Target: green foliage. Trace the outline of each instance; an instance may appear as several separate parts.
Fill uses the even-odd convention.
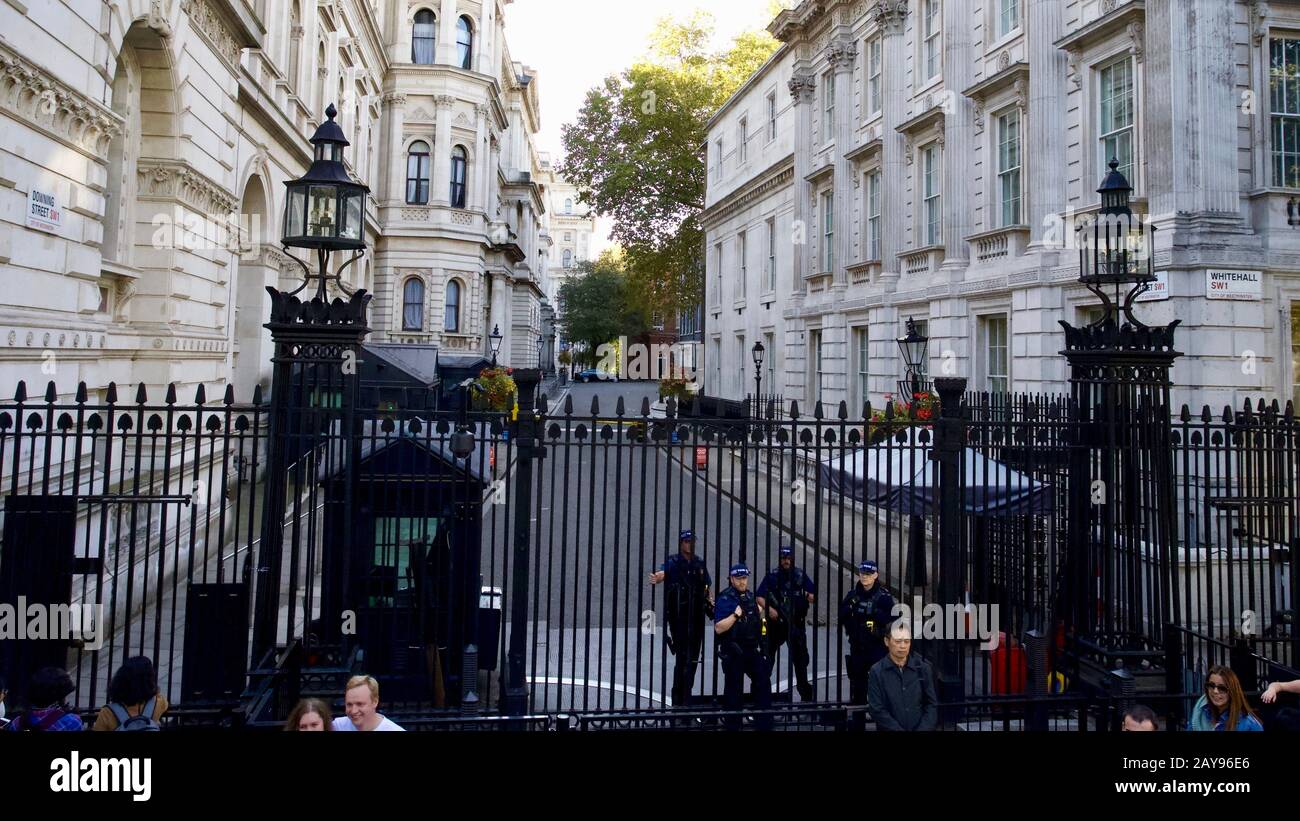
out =
[[[576,122],[564,126],[565,157],[559,172],[585,192],[582,201],[613,220],[612,237],[624,247],[631,294],[646,310],[671,315],[693,305],[702,293],[704,232],[699,219],[705,199],[706,167],[701,147],[707,138],[707,122],[732,94],[774,53],[779,44],[765,32],[743,32],[721,53],[710,49],[714,26],[711,16],[698,12],[686,20],[662,19],[650,39],[648,55],[617,76],[610,76],[590,91]]]
[[[475,405],[480,408],[497,412],[505,412],[513,406],[517,387],[512,377],[513,368],[483,368],[474,384]]]
[[[594,262],[577,262],[573,275],[560,286],[559,300],[565,306],[558,323],[565,338],[581,343],[583,348],[578,354],[578,360],[594,366],[598,347],[622,335],[635,336],[644,332],[649,324],[644,308],[637,303],[622,263],[622,255],[616,251],[607,251]]]

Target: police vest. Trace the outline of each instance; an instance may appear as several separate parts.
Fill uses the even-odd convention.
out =
[[[679,555],[668,558],[665,567],[665,606],[670,618],[683,618],[703,614],[707,600],[706,587],[706,568],[704,560],[694,557],[688,561]]]
[[[846,621],[851,644],[873,640],[880,641],[881,632],[887,620],[891,618],[891,613],[877,606],[884,594],[878,584],[869,592],[862,592],[860,587],[853,592]]]
[[[721,612],[732,613],[738,604],[742,609],[744,614],[734,622],[732,627],[720,636],[723,643],[732,644],[744,650],[754,650],[759,648],[761,640],[767,637],[767,626],[766,617],[757,604],[755,594],[749,590],[739,594],[731,590],[718,600],[718,606],[726,608]]]

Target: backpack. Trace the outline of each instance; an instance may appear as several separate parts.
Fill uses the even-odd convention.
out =
[[[138,716],[130,716],[125,707],[116,703],[111,703],[107,706],[119,722],[114,731],[141,731],[156,732],[161,731],[161,726],[153,717],[153,712],[155,707],[156,697],[151,697],[145,704]]]

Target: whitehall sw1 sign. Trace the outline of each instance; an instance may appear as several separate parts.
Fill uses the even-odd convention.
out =
[[[1252,300],[1257,301],[1262,299],[1262,271],[1208,269],[1206,273],[1206,294],[1208,299],[1229,300]]]

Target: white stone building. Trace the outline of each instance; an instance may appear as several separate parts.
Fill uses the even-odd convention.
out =
[[[331,102],[352,145],[344,156],[350,172],[372,189],[365,226],[370,252],[346,272],[345,281],[373,291],[371,340],[435,343],[444,351],[484,352],[492,324],[501,325],[506,362],[535,363],[550,249],[546,226],[548,205],[533,139],[541,122],[538,75],[512,59],[504,41],[502,15],[510,0],[52,0],[0,4],[0,272],[11,284],[0,297],[0,390],[24,378],[35,391],[52,378],[66,397],[84,380],[94,402],[110,382],[189,388],[204,384],[210,397],[232,382],[245,402],[256,384],[269,385],[268,285],[290,288],[302,270],[279,246],[285,181],[301,176],[311,161],[309,139]]]
[[[578,263],[592,260],[597,219],[588,206],[579,201],[579,189],[551,171],[548,180],[551,236],[554,244],[549,275],[550,290],[548,294],[550,303],[555,309],[557,318],[562,309],[558,301],[559,289],[572,274]],[[563,342],[557,329],[557,342]],[[556,355],[560,349],[557,344]]]
[[[720,110],[709,125],[705,321],[706,391],[733,398],[753,391],[752,344],[761,339],[768,351],[763,387],[793,400],[881,404],[904,372],[895,340],[913,316],[931,339],[929,373],[967,376],[971,389],[1062,392],[1068,378],[1059,319],[1077,324],[1096,312],[1099,302],[1078,283],[1073,221],[1100,208],[1097,189],[1109,159],[1116,156],[1135,189],[1135,207],[1158,227],[1155,262],[1163,281],[1156,296],[1136,309],[1148,325],[1179,320],[1175,402],[1239,407],[1245,397],[1300,398],[1300,233],[1288,224],[1288,202],[1300,189],[1300,4],[1233,0],[807,0],[780,14],[769,28],[783,46]],[[1209,288],[1221,271],[1246,272],[1227,293]]]

